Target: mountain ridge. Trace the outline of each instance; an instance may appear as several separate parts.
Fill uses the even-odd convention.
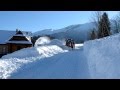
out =
[[[33,36],[38,36],[39,35],[40,36],[49,35],[58,39],[62,39],[71,38],[75,40],[75,42],[82,42],[86,40],[88,40],[89,36],[88,34],[92,29],[94,27],[93,22],[88,22],[90,23],[80,24],[70,25],[66,27],[59,29],[55,30],[51,29],[46,29],[33,33]]]

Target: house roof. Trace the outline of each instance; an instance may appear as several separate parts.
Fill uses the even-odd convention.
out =
[[[17,31],[16,35],[17,34],[22,34],[22,35],[24,34],[20,31]]]
[[[9,43],[20,44],[32,44],[32,42],[27,38],[25,37],[27,36],[22,35],[24,36],[19,36],[13,35],[12,38],[11,38],[5,43]]]
[[[4,30],[0,30],[0,44],[6,44],[6,42],[7,42],[14,36],[24,36],[20,34],[18,34],[16,35],[16,31],[10,31]],[[29,36],[33,36],[31,35],[26,35],[26,32],[22,32],[24,33],[24,35]],[[29,42],[31,43],[30,39]],[[28,33],[30,33],[29,31]],[[26,38],[27,38],[27,37],[26,36]],[[12,43],[13,43],[13,42],[12,41]]]
[[[18,44],[32,44],[32,42],[26,41],[7,41],[7,43],[11,43]]]
[[[30,41],[24,36],[14,36],[10,39],[8,40],[10,41]]]

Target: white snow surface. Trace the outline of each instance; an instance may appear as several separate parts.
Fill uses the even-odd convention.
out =
[[[67,52],[65,49],[65,51],[61,48],[55,45],[51,45],[53,46],[43,46],[37,47],[27,48],[14,52],[11,54],[6,55],[1,58],[3,59],[0,59],[0,78],[4,78],[2,79],[10,77],[11,73],[15,72],[20,68],[24,66],[27,66],[25,65],[31,62],[38,61],[42,62],[41,61],[41,59],[51,57],[55,55],[56,54],[60,53]]]
[[[104,39],[99,39],[91,41],[86,42],[84,45],[84,52],[87,59],[88,66],[91,78],[96,79],[96,78],[103,79],[116,79],[120,78],[120,67],[119,69],[120,65],[120,34],[116,34],[118,35],[115,35],[103,38]]]
[[[44,45],[50,43],[50,39],[47,37],[41,37],[37,39],[35,43],[35,46],[39,46]]]
[[[65,41],[63,39],[63,41],[56,39],[51,40],[47,37],[41,37],[37,39],[35,43],[35,46],[39,46],[48,45],[56,45],[61,46],[65,45]]]

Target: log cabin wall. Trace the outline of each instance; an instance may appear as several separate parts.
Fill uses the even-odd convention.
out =
[[[8,53],[8,46],[5,44],[0,44],[0,54],[4,54]]]
[[[32,45],[28,44],[7,44],[8,46],[8,53],[11,53],[18,50],[29,47],[32,47]]]

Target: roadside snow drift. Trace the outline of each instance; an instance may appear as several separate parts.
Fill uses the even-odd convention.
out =
[[[24,66],[17,71],[18,72],[12,73],[12,74],[10,78],[13,79],[32,79],[30,78],[35,79],[83,79],[90,78],[89,75],[89,73],[87,63],[85,59],[84,54],[82,52],[82,48],[78,50],[74,50],[69,52],[60,53],[51,57],[47,58],[43,58],[42,60],[38,60],[35,62],[29,63],[25,66]]]
[[[50,39],[47,37],[41,37],[37,39],[35,43],[35,46],[39,46],[44,45],[50,43]]]
[[[44,45],[46,46],[41,46],[33,48],[29,48],[21,50],[5,56],[0,60],[0,63],[2,67],[0,69],[1,73],[0,78],[20,79],[81,79],[90,78],[89,75],[88,66],[82,50],[84,50],[83,49],[82,45],[76,45],[77,49],[75,50],[69,50],[69,51],[60,47],[56,45]],[[56,44],[52,42],[50,42],[53,44]],[[32,54],[32,52],[34,52],[33,56]],[[21,52],[22,54],[20,57]],[[23,54],[25,53],[27,53],[28,54]],[[58,40],[53,40],[56,41]],[[29,53],[30,51],[31,53]],[[64,47],[65,49],[65,46]],[[16,57],[18,58],[15,58]]]
[[[53,39],[51,40],[47,37],[41,37],[37,39],[35,43],[35,46],[39,46],[48,45],[56,45],[61,46],[65,45],[65,41],[62,41],[57,39]]]
[[[47,46],[42,46],[36,47],[26,48],[12,53],[7,55],[3,56],[1,60],[0,58],[0,78],[6,78],[10,77],[12,73],[17,72],[18,69],[24,67],[22,66],[26,66],[28,63],[32,62],[31,63],[34,61],[42,60],[43,58],[47,58],[55,55],[56,54],[66,52],[66,50],[64,50],[61,48],[55,45],[51,45]]]
[[[84,53],[86,56],[89,68],[90,74],[91,74],[91,78],[120,78],[120,34],[115,35],[111,36],[105,38],[91,41],[86,42],[84,45]]]

